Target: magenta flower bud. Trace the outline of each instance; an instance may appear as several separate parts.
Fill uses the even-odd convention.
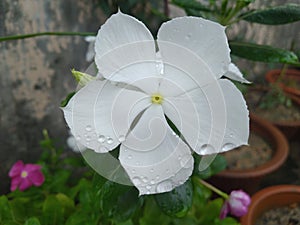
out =
[[[241,190],[231,191],[229,198],[225,201],[223,206],[221,210],[220,217],[222,219],[224,219],[229,212],[232,216],[240,217],[246,214],[248,210],[248,206],[250,205],[251,201],[251,199],[249,195],[243,191]]]
[[[13,191],[19,188],[20,191],[23,191],[34,185],[34,186],[38,186],[42,185],[45,179],[43,174],[41,171],[41,166],[36,164],[25,164],[20,160],[19,159],[12,167],[9,172],[9,176],[11,179],[11,185],[10,190]]]

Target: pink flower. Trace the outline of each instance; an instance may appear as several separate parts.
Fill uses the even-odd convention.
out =
[[[13,191],[19,188],[20,191],[23,191],[34,185],[35,186],[41,186],[45,179],[43,174],[41,171],[41,166],[36,164],[25,164],[20,160],[19,159],[12,167],[9,172],[9,176],[11,179],[11,185],[10,190]]]
[[[229,212],[232,216],[240,217],[246,214],[248,210],[248,206],[250,205],[251,201],[251,199],[249,195],[243,191],[241,190],[231,191],[229,198],[225,201],[223,206],[221,210],[220,217],[222,219],[224,219]]]

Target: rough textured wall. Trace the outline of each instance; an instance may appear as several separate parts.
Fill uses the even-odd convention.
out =
[[[75,84],[70,74],[70,68],[82,69],[86,68],[85,55],[87,45],[82,37],[43,36],[35,38],[5,42],[0,42],[0,147],[1,151],[0,158],[0,193],[8,190],[8,180],[7,171],[16,160],[22,159],[26,162],[35,162],[40,153],[39,142],[42,137],[42,129],[46,128],[52,136],[63,142],[67,134],[67,130],[59,106],[60,102],[66,94],[74,89]],[[87,31],[96,32],[99,26],[104,20],[100,10],[93,6],[89,0],[78,1],[74,0],[0,0],[0,36],[22,34],[49,31]]]

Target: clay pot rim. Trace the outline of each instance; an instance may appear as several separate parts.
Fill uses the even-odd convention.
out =
[[[251,220],[251,218],[254,218],[255,214],[255,210],[258,206],[258,205],[262,204],[267,200],[271,198],[272,196],[285,193],[287,194],[298,193],[300,196],[300,186],[296,185],[284,184],[282,185],[276,185],[265,188],[255,193],[251,198],[251,203],[248,209],[248,213],[244,216],[241,219],[241,224],[250,224]]]
[[[276,148],[275,155],[267,162],[255,168],[239,170],[225,170],[214,176],[220,176],[230,178],[242,178],[261,177],[279,168],[285,161],[288,156],[289,146],[287,140],[283,134],[274,126],[269,122],[253,114],[250,114],[250,119],[254,121],[254,123],[258,124],[266,130],[266,135],[268,132],[269,139],[274,141],[273,145],[277,147]]]
[[[279,121],[273,122],[273,121],[271,122],[277,126],[292,127],[299,127],[300,125],[300,120],[294,121],[296,120],[290,120],[288,121]],[[292,101],[300,106],[300,97],[298,97],[294,95],[287,93],[285,93]],[[256,91],[268,91],[269,89],[268,87],[262,86],[255,86],[250,88],[253,90]]]
[[[282,70],[280,69],[273,69],[275,70],[270,70],[266,73],[265,77],[267,81],[271,83],[275,83],[280,75]],[[299,80],[300,82],[300,71],[295,69],[288,69],[287,68],[286,73],[284,76],[294,79]],[[300,90],[290,87],[289,87],[282,83],[279,84],[287,91],[290,92],[290,91],[295,94],[300,95]]]

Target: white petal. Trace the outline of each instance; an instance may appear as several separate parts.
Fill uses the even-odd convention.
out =
[[[105,81],[96,80],[90,82],[73,96],[66,107],[64,109],[63,107],[65,118],[71,130],[77,141],[88,148],[92,149],[97,152],[108,152],[116,147],[126,135],[135,117],[143,110],[150,105],[149,97],[143,93],[116,87]]]
[[[233,83],[225,79],[220,79],[220,85],[223,91],[225,101],[226,105],[226,121],[227,123],[226,128],[226,132],[223,141],[221,152],[227,151],[239,146],[248,144],[249,130],[249,112],[245,101],[242,94],[236,87]]]
[[[179,87],[184,90],[187,91],[207,85],[207,84],[215,82],[217,78],[202,58],[187,48],[173,43],[172,42],[158,41],[164,67],[163,68],[163,76],[167,80],[162,80],[160,85],[160,89],[168,96],[181,94],[173,91],[175,90],[169,87],[170,82],[164,82],[169,79],[170,80]]]
[[[155,76],[157,71],[156,68],[156,54],[155,43],[150,31],[146,28],[144,24],[133,17],[124,14],[120,12],[116,14],[112,15],[100,29],[97,36],[95,46],[95,53],[96,51],[95,61],[100,73],[106,78],[110,80],[130,84],[138,79],[141,79],[150,76]]]
[[[229,64],[231,65],[229,65],[227,73],[223,76],[225,76],[233,80],[240,81],[238,82],[250,84],[252,82],[250,82],[243,77],[243,75],[235,64],[231,63]]]
[[[215,83],[206,86],[201,89],[196,89],[176,97],[167,97],[163,104],[166,115],[176,126],[181,132],[187,142],[194,151],[201,155],[213,154],[227,151],[233,148],[247,143],[249,132],[249,123],[248,112],[245,101],[239,90],[228,80],[220,80]]]
[[[221,87],[218,85],[218,81],[204,87],[195,89],[176,97],[167,97],[163,103],[163,107],[167,117],[173,122],[191,148],[200,155],[204,155],[218,153],[221,148],[223,138],[225,134],[226,124],[226,108]]]
[[[228,66],[230,62],[230,51],[225,32],[225,27],[217,23],[200,18],[196,17],[180,17],[167,22],[162,25],[158,33],[158,41],[164,41],[171,42],[184,47],[192,51],[205,61],[209,68],[214,73],[217,78],[221,77],[228,69]],[[164,51],[160,45],[159,47],[160,51]],[[184,60],[184,58],[179,55],[176,55],[180,58]]]
[[[193,158],[189,148],[170,128],[167,123],[160,105],[154,104],[146,110],[134,128],[129,134],[125,142],[121,146],[119,159],[133,183],[138,189],[141,195],[146,194],[152,194],[170,191],[174,188],[182,184],[188,179],[192,172],[193,168]]]

